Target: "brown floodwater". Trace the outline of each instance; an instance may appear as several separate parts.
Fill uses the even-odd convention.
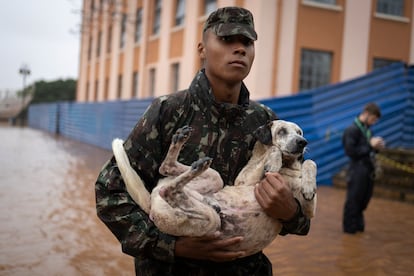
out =
[[[2,124],[0,131],[0,275],[134,275],[132,258],[122,253],[118,242],[96,216],[94,196],[94,183],[98,173],[103,164],[111,155],[109,151],[41,131],[23,127],[13,127]],[[346,235],[341,232],[341,221],[342,207],[345,195],[344,190],[320,185],[318,189],[318,202],[317,215],[312,221],[311,232],[306,236],[291,236],[278,237],[265,251],[274,265],[274,275],[414,275],[414,233],[414,204],[405,203],[376,198],[372,200],[366,213],[366,232],[355,235]]]

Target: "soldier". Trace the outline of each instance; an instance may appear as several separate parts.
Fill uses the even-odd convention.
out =
[[[258,38],[254,28],[252,13],[245,9],[236,7],[219,8],[209,16],[204,27],[202,40],[198,46],[198,53],[203,62],[203,67],[196,75],[188,89],[155,99],[143,116],[138,122],[125,142],[124,146],[133,167],[144,181],[147,189],[152,191],[160,177],[158,169],[168,149],[172,136],[177,129],[187,125],[193,127],[193,132],[180,154],[179,159],[180,163],[189,164],[205,155],[214,158],[211,167],[219,172],[226,186],[232,185],[237,175],[250,158],[255,141],[252,134],[255,129],[269,121],[276,119],[276,115],[268,108],[249,99],[249,92],[243,81],[250,71],[255,55],[254,41]],[[243,237],[221,239],[219,234],[197,238],[191,237],[175,237],[159,231],[149,218],[147,214],[136,205],[128,194],[113,157],[105,165],[96,182],[96,205],[98,216],[121,242],[123,252],[135,258],[136,275],[272,275],[272,265],[262,252],[246,257],[243,252],[228,250],[229,246],[239,243]],[[281,234],[289,233],[307,235],[311,222],[305,217],[284,180],[277,172],[265,177],[259,184],[255,192],[256,198],[267,214],[284,222]]]

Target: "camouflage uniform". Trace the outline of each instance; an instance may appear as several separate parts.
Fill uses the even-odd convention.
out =
[[[220,173],[226,185],[233,185],[235,178],[250,157],[255,140],[252,133],[256,128],[277,117],[268,107],[249,100],[249,92],[243,83],[237,105],[216,102],[204,72],[200,70],[187,90],[155,99],[133,130],[125,143],[125,148],[133,167],[145,182],[148,190],[152,190],[161,176],[158,169],[167,152],[172,136],[178,128],[187,125],[193,127],[193,132],[180,154],[179,161],[185,164],[190,164],[201,157],[208,156],[214,158],[211,167]],[[231,262],[219,263],[174,257],[175,237],[160,232],[143,211],[135,204],[127,193],[113,157],[103,168],[96,183],[96,204],[98,216],[121,242],[123,252],[135,257],[136,275],[272,275],[272,267],[266,256],[260,253]],[[283,225],[282,234],[293,233],[303,235],[308,233],[310,222],[300,212],[293,220]]]

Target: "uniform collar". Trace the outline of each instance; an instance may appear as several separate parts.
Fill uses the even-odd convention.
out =
[[[190,91],[197,91],[197,96],[205,103],[209,105],[213,105],[221,109],[221,108],[230,109],[234,108],[239,109],[247,109],[249,106],[250,98],[250,94],[247,88],[243,82],[242,83],[238,103],[239,104],[219,103],[216,101],[212,90],[204,69],[201,69],[197,74],[190,86]]]

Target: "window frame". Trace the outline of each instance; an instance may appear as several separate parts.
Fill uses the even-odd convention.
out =
[[[217,9],[217,0],[204,0],[203,10],[203,14],[206,16],[207,16],[211,13]]]
[[[179,62],[175,62],[171,64],[171,92],[177,92],[179,88],[180,68],[180,64]]]
[[[381,14],[391,16],[400,17],[404,17],[405,7],[405,1],[403,0],[376,0],[376,14]],[[394,13],[395,9],[400,9],[400,11]],[[388,5],[388,10],[387,8]]]
[[[154,3],[153,15],[152,26],[151,34],[154,36],[159,35],[161,27],[161,19],[162,5],[162,1],[160,0],[155,0]]]
[[[323,50],[306,48],[302,48],[300,55],[299,82],[299,90],[301,91],[318,88],[322,86],[330,84],[332,79],[333,52]],[[324,63],[323,59],[327,59],[328,57],[327,64],[322,64]],[[303,84],[307,81],[307,85]],[[304,56],[308,54],[308,57]],[[320,66],[321,64],[326,66]]]
[[[144,8],[140,7],[136,9],[135,28],[134,39],[135,43],[139,43],[140,42],[142,37],[143,17],[143,9]]]
[[[133,75],[132,82],[133,80],[132,87],[132,97],[134,98],[138,98],[139,96],[139,72],[137,71],[133,71]]]
[[[185,8],[186,4],[185,0],[176,0],[176,4],[174,22],[174,26],[180,26],[184,25],[185,21]]]
[[[126,41],[127,35],[126,37],[127,20],[128,20],[127,15],[126,13],[122,13],[121,23],[120,38],[120,47],[121,49],[125,47]]]
[[[374,57],[373,60],[372,66],[372,70],[380,69],[380,68],[388,66],[394,63],[398,63],[402,61],[401,60],[397,60],[393,59],[378,57]]]

